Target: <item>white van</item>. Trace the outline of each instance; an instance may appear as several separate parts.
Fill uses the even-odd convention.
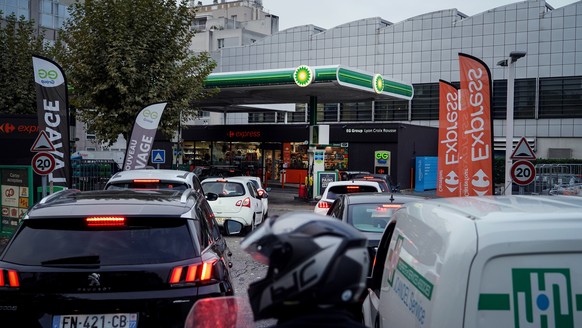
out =
[[[388,225],[380,243],[366,298],[362,310],[365,324],[370,327],[433,327],[437,328],[474,327],[500,328],[513,327],[553,327],[557,328],[582,327],[582,197],[556,196],[492,196],[485,197],[443,198],[407,203],[393,215],[394,220]]]

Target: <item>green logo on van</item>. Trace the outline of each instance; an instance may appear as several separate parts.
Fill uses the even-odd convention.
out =
[[[574,309],[574,298],[572,292],[570,269],[563,269],[512,269],[512,275],[513,291],[511,295],[512,302],[509,294],[480,294],[478,307],[479,311],[513,311],[516,328],[530,327],[532,326],[546,328],[553,327],[574,328],[574,311],[582,311],[582,295],[575,295],[576,308]]]

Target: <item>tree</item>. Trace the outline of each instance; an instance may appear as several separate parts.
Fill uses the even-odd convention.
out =
[[[168,102],[158,129],[169,137],[177,130],[180,120],[188,120],[194,117],[198,111],[189,104],[208,95],[203,86],[204,79],[215,68],[215,63],[207,53],[194,54],[189,49],[194,32],[191,28],[195,13],[187,7],[186,1],[164,0],[87,0],[82,3],[77,1],[69,9],[70,17],[60,34],[60,39],[56,46],[60,51],[58,56],[74,91],[70,101],[77,109],[77,118],[90,125],[98,140],[110,144],[116,141],[120,133],[127,139],[137,114],[142,108],[152,103],[164,101]]]
[[[0,13],[0,113],[19,114],[36,114],[36,95],[32,59],[32,54],[41,55],[45,54],[44,37],[43,33],[35,33],[34,22],[25,20],[24,15],[17,19],[16,15],[13,13],[5,17]]]

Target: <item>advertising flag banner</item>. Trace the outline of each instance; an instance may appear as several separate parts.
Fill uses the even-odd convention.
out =
[[[167,104],[166,102],[149,105],[140,111],[137,115],[127,147],[123,164],[123,170],[144,169],[148,164],[149,159],[158,126],[163,112]]]
[[[492,145],[493,135],[491,112],[491,76],[490,71],[486,64],[479,59],[459,52],[461,109],[459,125],[463,135],[460,139],[461,191],[461,196],[481,196],[493,194],[493,149]]]
[[[460,196],[460,171],[459,162],[460,158],[459,147],[459,142],[460,138],[463,134],[459,127],[460,102],[458,89],[450,83],[439,79],[439,121],[438,154],[437,184],[436,195],[442,197],[449,197]]]
[[[48,152],[55,158],[55,168],[48,175],[48,181],[56,186],[71,187],[70,160],[69,118],[68,111],[68,100],[66,79],[63,71],[59,65],[49,59],[38,56],[32,56],[37,99],[38,127],[39,133],[44,132],[47,136],[54,149]]]

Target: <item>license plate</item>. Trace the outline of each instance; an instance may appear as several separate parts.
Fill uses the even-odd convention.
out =
[[[57,315],[53,317],[52,328],[137,328],[137,313],[116,313],[114,314],[99,314],[77,315]]]
[[[217,223],[222,224],[224,223],[225,219],[226,218],[220,217],[216,217],[216,219]]]

